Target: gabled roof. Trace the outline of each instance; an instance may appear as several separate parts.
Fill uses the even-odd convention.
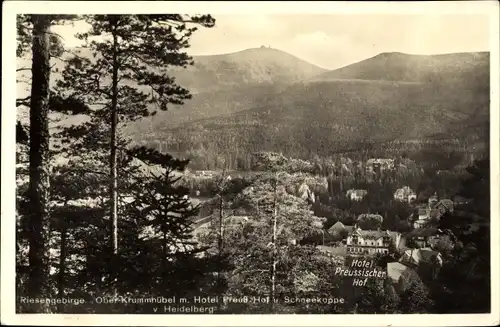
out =
[[[390,233],[392,232],[387,231],[377,230],[358,230],[357,233],[361,236],[366,239],[375,239],[375,240],[379,239],[383,237],[391,237],[394,235]]]
[[[432,263],[435,259],[439,259],[441,255],[440,253],[429,248],[424,248],[420,249],[412,249],[406,250],[402,257],[401,256],[400,262],[407,262],[418,265],[423,264],[427,264]]]
[[[390,279],[394,282],[398,282],[403,273],[411,268],[408,267],[399,262],[391,262],[387,263],[387,274]]]
[[[337,222],[328,229],[329,233],[331,230],[331,232],[345,230],[346,228],[344,224],[341,222],[339,221]]]
[[[450,210],[453,210],[454,204],[452,200],[448,199],[441,199],[436,205],[436,206],[441,205],[446,206],[444,207]]]

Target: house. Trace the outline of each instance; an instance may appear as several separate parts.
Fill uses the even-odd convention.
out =
[[[418,212],[418,219],[413,223],[414,228],[422,228],[429,224],[431,221],[435,221],[441,219],[442,215],[441,211],[437,209],[431,209],[427,208],[425,209],[421,208]]]
[[[413,223],[413,227],[416,229],[420,229],[426,227],[428,225],[429,221],[428,219],[418,219]]]
[[[346,192],[346,194],[347,198],[353,201],[360,201],[369,193],[365,190],[359,189],[351,189]]]
[[[429,208],[432,208],[438,203],[439,199],[439,198],[436,193],[433,193],[435,194],[430,197],[429,196],[428,203]]]
[[[387,265],[387,275],[395,287],[395,290],[399,293],[403,292],[410,286],[412,281],[421,280],[420,276],[416,270],[406,265],[399,262],[389,262]]]
[[[416,200],[417,196],[415,192],[409,187],[405,186],[401,188],[396,190],[394,194],[394,199],[398,201],[406,202],[410,203]]]
[[[390,262],[388,263],[387,264],[387,275],[393,283],[398,283],[400,279],[404,274],[405,272],[411,269],[411,268],[399,262]]]
[[[328,235],[333,239],[338,240],[342,240],[346,239],[349,234],[354,230],[354,226],[344,225],[342,222],[338,221],[327,230]]]
[[[425,220],[429,219],[429,212],[428,208],[420,208],[418,211],[418,220]]]
[[[405,236],[408,240],[411,239],[421,248],[432,247],[436,240],[439,238],[438,233],[438,229],[435,227],[422,227],[413,230]]]
[[[379,159],[373,158],[366,161],[366,172],[369,173],[379,173],[383,171],[389,170],[393,170],[395,167],[394,159]]]
[[[347,236],[347,255],[373,255],[379,253],[388,254],[390,245],[398,246],[401,239],[401,234],[397,232],[377,230],[363,230],[357,227]]]
[[[443,200],[443,203],[439,204],[440,202],[436,194],[428,198],[428,205],[420,206],[417,213],[417,218],[413,225],[415,229],[416,228],[422,228],[426,226],[431,221],[435,221],[441,219],[441,218],[445,211],[444,208],[449,208],[449,203],[447,200]]]
[[[435,264],[442,266],[443,262],[442,254],[429,248],[422,248],[420,249],[409,249],[404,252],[399,261],[399,262],[407,265],[411,267],[412,266],[416,267],[424,265]]]
[[[438,210],[441,212],[441,216],[442,215],[448,212],[451,213],[454,211],[454,204],[452,200],[448,199],[441,199],[435,204],[433,208]]]
[[[399,262],[407,266],[416,270],[419,274],[419,276],[435,279],[440,269],[443,265],[443,257],[440,253],[429,248],[423,248],[421,249],[412,249],[406,250],[400,258]]]

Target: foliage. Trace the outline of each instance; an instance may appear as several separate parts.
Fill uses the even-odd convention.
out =
[[[406,313],[428,313],[433,304],[429,297],[428,291],[426,287],[422,282],[418,280],[412,280],[409,285],[402,293],[400,296],[400,302],[398,307],[401,312]]]
[[[442,267],[438,280],[432,289],[436,304],[435,311],[450,313],[467,312],[472,313],[489,312],[490,308],[491,281],[490,260],[490,219],[489,204],[490,200],[489,187],[489,157],[476,162],[467,169],[468,175],[464,178],[459,195],[471,198],[470,202],[452,213],[445,214],[440,223],[440,228],[449,235],[455,244],[449,258]]]
[[[397,304],[397,298],[393,292],[388,290],[388,287],[384,287],[385,282],[383,280],[373,279],[369,279],[366,286],[366,289],[364,289],[362,295],[360,296],[360,300],[357,304],[357,313],[394,313],[395,308]]]

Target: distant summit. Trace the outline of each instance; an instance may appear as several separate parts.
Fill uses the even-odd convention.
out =
[[[229,87],[240,87],[244,85],[273,83],[271,84],[288,84],[302,81],[328,71],[283,51],[263,45],[258,48],[251,48],[232,53],[212,55],[193,56],[194,64],[186,69],[173,68],[172,74],[180,84],[195,93],[225,89]]]
[[[385,52],[368,59],[323,74],[314,79],[324,81],[336,79],[371,80],[425,83],[429,82],[444,81],[451,79],[455,81],[466,81],[472,79],[489,79],[489,52],[457,53],[433,55],[415,55],[398,52]]]

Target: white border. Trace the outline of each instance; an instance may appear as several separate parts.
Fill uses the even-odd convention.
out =
[[[499,227],[498,215],[500,211],[499,202],[494,200],[500,198],[499,153],[499,52],[499,4],[495,1],[391,2],[318,2],[306,1],[232,2],[212,1],[208,2],[190,1],[133,1],[119,3],[112,1],[5,1],[3,5],[3,31],[2,35],[3,49],[2,68],[2,156],[1,239],[1,320],[2,324],[45,325],[160,326],[164,325],[183,326],[301,326],[305,325],[320,326],[461,326],[499,325],[500,321],[499,314]],[[14,218],[15,206],[15,156],[6,154],[15,153],[15,96],[16,60],[15,53],[16,39],[15,20],[18,13],[58,14],[63,13],[112,13],[125,14],[167,12],[190,13],[230,14],[260,13],[279,14],[430,14],[484,14],[489,16],[491,25],[490,33],[491,43],[491,105],[490,109],[491,125],[490,149],[491,153],[491,251],[492,257],[491,266],[492,314],[420,315],[166,315],[71,315],[15,314],[15,222]]]

